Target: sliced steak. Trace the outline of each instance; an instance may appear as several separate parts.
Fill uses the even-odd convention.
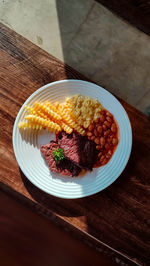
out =
[[[82,141],[81,141],[79,146],[78,144],[78,151],[80,155],[80,163],[79,165],[86,169],[91,170],[91,172],[93,168],[97,158],[98,152],[96,149],[96,145],[93,141],[89,140],[88,139],[87,137],[83,137]]]
[[[74,133],[70,134],[68,134],[64,132],[63,132],[58,135],[58,143],[63,150],[64,151],[64,155],[75,163],[79,165],[80,163],[80,155],[78,151],[78,136],[80,136]]]
[[[48,164],[50,171],[60,174],[64,176],[78,176],[81,170],[81,168],[76,165],[73,161],[69,160],[69,158],[65,158],[62,160],[56,163],[53,157],[53,151],[61,147],[60,146],[60,145],[56,143],[58,142],[52,141],[48,144],[44,145],[41,146],[40,150],[42,153],[44,157],[44,158]]]
[[[57,138],[58,143],[63,150],[64,152],[65,157],[69,158],[71,160],[80,167],[88,170],[92,170],[93,167],[96,160],[97,155],[96,144],[92,141],[87,138],[75,133],[69,134],[63,132],[59,134]]]
[[[75,164],[74,165],[73,161],[69,160],[68,158],[64,158],[64,159],[58,162],[56,162],[57,169],[59,169],[60,170],[62,175],[64,175],[63,172],[66,171],[70,172],[70,176],[78,176],[81,171],[81,168]],[[64,174],[67,175],[69,174]]]

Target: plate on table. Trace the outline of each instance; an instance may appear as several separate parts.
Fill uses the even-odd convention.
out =
[[[89,82],[78,80],[61,80],[45,85],[33,93],[25,102],[21,108],[16,118],[13,129],[13,146],[16,159],[24,175],[36,186],[40,189],[54,196],[62,198],[71,199],[80,198],[94,194],[103,190],[113,183],[120,175],[124,169],[128,161],[131,152],[132,142],[132,134],[130,122],[126,112],[118,100],[110,93],[101,87]],[[97,98],[100,103],[109,111],[114,115],[119,127],[119,143],[110,161],[105,165],[98,168],[94,168],[92,172],[87,172],[83,177],[61,177],[61,176],[50,172],[48,167],[43,158],[40,151],[40,145],[49,143],[50,140],[55,139],[55,135],[44,130],[39,132],[35,132],[32,130],[25,130],[21,133],[18,128],[18,124],[25,116],[25,105],[32,105],[35,101],[39,101],[43,102],[47,100],[51,101],[52,103],[56,102],[64,102],[67,97],[74,95],[75,94],[82,94],[93,98]]]

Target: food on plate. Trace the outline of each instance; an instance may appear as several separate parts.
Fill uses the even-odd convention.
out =
[[[24,118],[27,120],[31,122],[36,123],[39,125],[43,126],[43,128],[45,128],[49,131],[55,132],[57,133],[61,131],[61,127],[59,126],[60,125],[52,121],[48,121],[48,120],[38,116],[34,115],[28,115]]]
[[[33,123],[25,122],[21,121],[18,125],[19,128],[22,129],[27,128],[36,130],[40,130],[44,128],[40,125]]]
[[[73,128],[72,128],[62,121],[61,120],[59,124],[61,127],[66,133],[71,134],[73,130]]]
[[[89,125],[87,133],[88,138],[96,143],[96,148],[99,152],[97,157],[96,166],[101,166],[105,164],[109,161],[113,154],[115,150],[118,143],[118,127],[116,122],[112,114],[106,110],[105,109],[100,112],[100,114],[99,119],[95,122]]]
[[[66,104],[70,107],[72,115],[77,122],[78,120],[78,123],[86,128],[94,121],[99,118],[100,112],[103,108],[99,101],[95,99],[85,96],[78,94],[71,97],[70,97],[66,100]]]
[[[87,138],[86,136],[82,136],[77,133],[68,134],[65,132],[61,132],[63,133],[58,134],[56,140],[57,141],[52,141],[48,144],[44,145],[41,146],[41,151],[45,159],[49,166],[49,169],[53,172],[58,173],[62,175],[74,176],[78,176],[82,169],[91,170],[92,170],[96,160],[96,153],[97,155],[96,147],[95,143]]]
[[[71,115],[71,113],[67,107],[65,106],[67,105],[61,104],[60,104],[58,108],[59,111],[62,116],[62,119],[71,127],[76,130],[79,134],[84,135],[85,135],[85,130],[75,121]]]
[[[41,146],[41,151],[48,164],[51,171],[62,175],[77,176],[81,173],[83,169],[92,171],[93,167],[99,167],[106,164],[111,158],[119,142],[118,131],[118,126],[112,114],[104,108],[98,100],[82,95],[78,94],[66,99],[64,103],[57,102],[53,103],[49,101],[43,102],[35,102],[30,106],[25,105],[26,113],[23,121],[19,122],[18,127],[23,130],[28,129],[38,130],[45,129],[56,134],[56,141],[51,141],[50,143]]]
[[[36,110],[35,107],[28,106],[26,105],[25,107],[27,111],[31,114],[36,115],[43,118],[47,119],[47,115],[46,115],[39,110]]]
[[[46,115],[48,119],[58,121],[60,121],[62,118],[59,114],[52,110],[52,108],[47,106],[47,105],[43,103],[35,102],[34,104],[35,110],[40,111]]]
[[[63,158],[64,160],[64,153],[62,149],[63,148],[59,148],[55,150],[54,150],[52,154],[53,154],[54,160],[57,162],[62,160]]]
[[[57,139],[58,143],[63,150],[65,156],[71,160],[75,163],[82,168],[89,170],[93,170],[92,169],[96,160],[96,156],[97,152],[96,149],[96,145],[93,141],[89,140],[86,136],[82,136],[78,134],[73,132],[73,133],[69,135],[64,132],[61,132],[57,137]]]
[[[56,160],[55,152],[56,153],[60,149],[60,145],[56,142],[55,141],[51,141],[49,144],[43,145],[41,147],[41,149],[40,149],[49,167],[50,171],[55,173],[60,174],[64,176],[78,176],[81,170],[81,168],[77,166],[74,162],[65,157],[60,160]]]

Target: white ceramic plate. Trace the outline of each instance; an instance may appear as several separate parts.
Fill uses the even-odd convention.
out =
[[[92,83],[79,80],[62,80],[45,85],[36,91],[29,97],[21,108],[16,118],[13,130],[13,146],[15,155],[18,163],[25,176],[36,186],[42,190],[52,195],[62,198],[72,199],[75,198],[79,198],[91,195],[101,191],[113,183],[117,179],[124,169],[126,165],[130,155],[132,143],[132,133],[129,119],[123,107],[115,97],[103,88]],[[79,93],[85,95],[98,99],[106,109],[110,111],[114,116],[119,126],[120,134],[120,140],[116,150],[110,161],[106,165],[99,168],[95,168],[92,172],[87,172],[85,176],[76,178],[62,177],[50,172],[40,152],[40,145],[49,143],[50,139],[55,139],[54,135],[43,130],[41,133],[36,133],[31,130],[20,133],[17,126],[19,121],[23,119],[25,115],[25,111],[24,107],[26,104],[31,105],[36,101],[42,101],[49,100],[53,102],[58,101],[63,102],[66,97]]]

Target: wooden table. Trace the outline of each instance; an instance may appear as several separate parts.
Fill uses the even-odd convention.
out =
[[[8,195],[16,199],[30,209],[35,212],[54,222],[62,228],[70,232],[73,236],[94,248],[104,255],[109,257],[114,261],[121,265],[150,265],[150,123],[148,118],[128,104],[120,100],[128,114],[132,125],[133,135],[133,146],[131,156],[127,166],[122,174],[110,187],[99,193],[93,196],[81,199],[73,200],[65,200],[53,197],[41,191],[29,182],[20,170],[14,156],[12,145],[12,131],[15,118],[20,108],[26,99],[37,89],[43,85],[53,81],[70,78],[88,80],[82,75],[14,32],[2,24],[0,24],[0,119],[1,123],[0,138],[0,189]]]

